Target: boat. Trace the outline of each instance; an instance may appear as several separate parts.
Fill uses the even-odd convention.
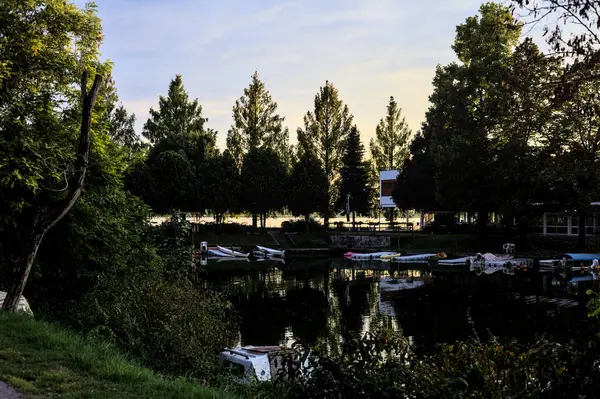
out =
[[[256,250],[254,251],[254,255],[258,257],[258,256],[269,257],[284,257],[285,255],[285,251],[279,250],[274,249],[257,245],[256,246]]]
[[[362,253],[348,252],[344,254],[344,258],[356,261],[382,260],[381,259],[383,256],[398,255],[397,253],[393,252],[386,251],[384,252]]]
[[[510,254],[496,255],[489,253],[482,254],[478,253],[476,256],[471,258],[470,263],[470,271],[477,273],[477,275],[486,274],[492,274],[498,272],[502,272],[508,275],[514,275],[516,271],[525,271],[533,269],[533,259],[529,258],[515,258]]]
[[[17,307],[16,309],[17,313],[21,313],[26,314],[33,317],[33,313],[28,302],[23,295],[21,295],[18,302]],[[1,291],[0,292],[0,309],[3,304],[4,301],[7,294],[7,292]]]
[[[437,261],[438,265],[455,266],[463,266],[470,265],[470,264],[472,257],[470,256],[466,256],[468,257],[463,257],[451,259],[440,259]]]
[[[395,253],[388,255],[384,255],[380,257],[380,260],[383,262],[390,262],[393,258],[403,255],[400,253]]]
[[[217,245],[217,250],[221,252],[230,256],[237,257],[245,257],[245,258],[249,257],[249,253],[244,254],[244,253],[239,252]]]
[[[572,270],[580,270],[583,266],[583,270],[594,269],[598,268],[598,261],[600,258],[600,254],[596,253],[560,253],[553,258],[555,259],[547,259],[538,261],[542,269],[565,269],[569,268]]]
[[[223,252],[217,249],[215,249],[211,248],[207,250],[207,253],[210,259],[212,257],[217,257],[219,258],[224,257],[222,258],[234,257],[233,255]]]
[[[422,263],[429,263],[430,259],[438,257],[445,257],[445,254],[439,253],[438,254],[432,253],[428,253],[424,254],[420,254],[401,256],[397,256],[392,258],[392,262],[397,263],[415,263],[413,264]]]
[[[291,351],[279,346],[255,346],[250,345],[242,347],[228,348],[220,352],[220,358],[226,362],[230,367],[235,380],[240,383],[248,384],[255,380],[263,382],[270,381],[279,375],[293,372],[293,361],[299,360],[299,356]],[[308,361],[305,359],[301,372],[303,372],[308,369]]]

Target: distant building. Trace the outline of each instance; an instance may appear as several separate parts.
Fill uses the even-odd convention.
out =
[[[397,170],[385,170],[379,172],[380,187],[379,198],[379,204],[380,208],[394,208],[397,206],[394,202],[392,197],[392,193],[397,183],[397,178],[400,172]]]

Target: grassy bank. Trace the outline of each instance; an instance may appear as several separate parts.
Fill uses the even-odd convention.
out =
[[[171,380],[164,378],[148,369],[139,366],[129,361],[112,347],[74,334],[58,327],[23,316],[0,312],[0,380],[5,381],[16,389],[33,398],[120,398],[228,398],[234,395],[224,392],[220,392],[190,383],[184,379]]]

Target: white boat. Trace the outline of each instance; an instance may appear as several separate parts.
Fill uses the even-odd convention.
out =
[[[471,257],[461,257],[463,258],[447,259],[442,259],[438,260],[438,265],[459,266],[469,265],[471,260]]]
[[[208,248],[207,253],[209,256],[209,258],[212,257],[224,258],[233,257],[233,255],[223,252],[217,249],[209,249]]]
[[[255,380],[262,381],[269,381],[288,368],[292,366],[290,360],[291,353],[279,346],[247,346],[223,350],[220,355],[221,359],[227,362],[235,379],[240,383],[250,383]],[[303,366],[303,372],[308,368],[308,363],[306,360]]]
[[[263,256],[283,257],[285,255],[285,251],[273,249],[270,248],[257,245],[256,247],[257,249],[255,252],[263,254]]]
[[[16,312],[26,314],[33,317],[33,313],[30,307],[28,302],[25,298],[25,297],[21,295],[18,302]],[[6,292],[2,291],[0,291],[0,309],[3,304],[4,301],[7,294]]]
[[[344,258],[352,260],[357,261],[381,260],[382,257],[397,254],[394,252],[385,251],[387,252],[360,253],[356,253],[350,252],[344,254]]]
[[[247,252],[246,254],[239,252],[217,245],[217,247],[218,251],[219,251],[226,254],[230,256],[237,257],[245,257],[245,258],[249,257],[249,254]]]
[[[426,254],[420,254],[394,257],[391,262],[400,263],[428,263],[429,259],[430,258],[435,257],[438,255],[434,253],[428,253]]]

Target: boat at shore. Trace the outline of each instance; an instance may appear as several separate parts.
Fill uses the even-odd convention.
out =
[[[256,257],[279,257],[281,258],[285,256],[285,251],[283,250],[278,250],[270,248],[257,245],[256,244],[256,248],[252,254]]]
[[[343,255],[347,259],[355,261],[365,261],[378,260],[382,260],[383,257],[387,258],[391,256],[398,256],[401,255],[395,252],[387,251],[381,251],[383,252],[364,253],[348,252]]]
[[[247,258],[249,257],[249,253],[243,253],[235,251],[231,249],[227,248],[217,245],[217,249],[218,253],[231,257],[236,257]],[[216,251],[212,249],[208,249],[209,253],[212,251],[214,252]],[[216,255],[219,256],[218,254]]]

